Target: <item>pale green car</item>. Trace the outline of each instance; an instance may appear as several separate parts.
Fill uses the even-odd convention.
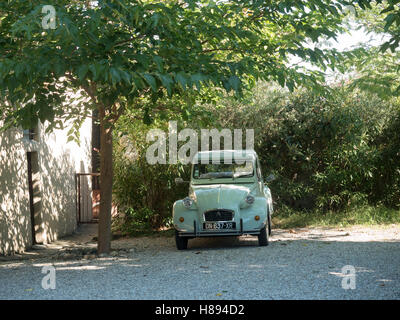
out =
[[[176,232],[176,245],[179,250],[186,249],[188,244],[188,240],[197,237],[238,236],[245,234],[258,236],[259,245],[264,246],[268,245],[271,232],[271,216],[273,212],[273,207],[270,189],[264,182],[257,154],[252,150],[242,150],[240,151],[218,151],[198,152],[194,157],[192,162],[191,179],[189,183],[189,196],[184,199],[175,202],[173,208],[173,222]],[[175,183],[184,183],[183,179],[177,178]],[[272,181],[274,175],[270,175],[267,180]]]

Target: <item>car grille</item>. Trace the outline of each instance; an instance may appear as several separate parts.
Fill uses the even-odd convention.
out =
[[[217,209],[219,210],[212,210],[205,212],[204,211],[204,215],[205,221],[229,221],[233,220],[233,218],[234,212],[231,210]]]

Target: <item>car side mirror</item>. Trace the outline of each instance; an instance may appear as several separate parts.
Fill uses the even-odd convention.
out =
[[[268,183],[274,181],[276,178],[274,174],[270,174],[267,178],[266,176],[265,182]]]
[[[188,183],[188,181],[184,181],[182,178],[178,177],[179,178],[175,178],[175,184],[179,184]]]

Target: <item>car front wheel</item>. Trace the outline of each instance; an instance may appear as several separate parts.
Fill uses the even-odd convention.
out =
[[[267,226],[264,226],[261,230],[260,235],[259,233],[258,238],[259,246],[267,246],[269,243],[269,236],[267,228]]]
[[[178,250],[183,250],[187,249],[188,242],[188,238],[187,237],[183,237],[179,236],[179,234],[177,230],[175,232],[175,236],[176,246]]]
[[[271,221],[271,216],[268,212],[268,235],[270,236],[272,232]]]

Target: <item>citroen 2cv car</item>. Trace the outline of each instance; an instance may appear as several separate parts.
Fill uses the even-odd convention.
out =
[[[258,241],[260,246],[268,245],[271,232],[271,216],[273,212],[272,198],[270,190],[264,183],[257,154],[252,150],[243,150],[233,151],[216,151],[198,152],[194,157],[192,162],[191,179],[189,183],[189,196],[184,199],[175,202],[173,208],[173,222],[175,229],[176,246],[180,250],[187,248],[188,240],[197,237],[238,236],[245,234],[258,236]],[[175,183],[185,183],[181,178],[177,178]],[[272,174],[267,180],[273,180]]]

